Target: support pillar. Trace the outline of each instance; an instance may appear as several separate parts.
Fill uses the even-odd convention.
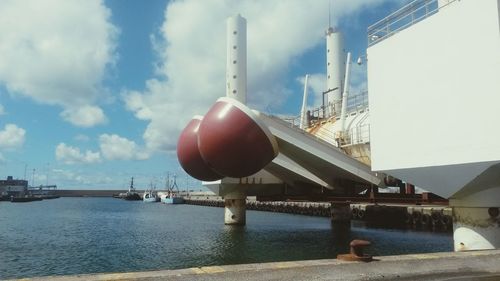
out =
[[[406,194],[413,195],[415,195],[415,186],[413,184],[407,183],[406,184]]]
[[[454,247],[455,251],[484,250],[491,249],[500,249],[500,188],[494,188],[482,191],[460,199],[450,199],[450,205],[453,211]]]
[[[396,183],[396,186],[400,187],[399,188],[399,193],[402,194],[406,194],[406,186],[402,181],[398,179]]]
[[[224,221],[226,225],[246,225],[246,193],[243,191],[234,191],[229,193],[224,196],[225,209],[224,216]]]
[[[346,225],[350,225],[351,217],[351,211],[350,204],[348,203],[331,203],[331,220],[332,224]]]

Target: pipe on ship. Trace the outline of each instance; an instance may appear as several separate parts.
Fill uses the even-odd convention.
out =
[[[339,116],[341,110],[343,86],[346,86],[342,84],[343,77],[345,70],[343,35],[338,29],[330,27],[326,31],[327,65],[327,106],[328,110],[327,115],[329,117],[334,115]]]

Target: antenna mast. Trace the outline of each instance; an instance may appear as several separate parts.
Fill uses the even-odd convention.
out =
[[[330,29],[331,25],[331,0],[329,2],[329,7],[328,12],[329,10],[328,21],[328,26]]]

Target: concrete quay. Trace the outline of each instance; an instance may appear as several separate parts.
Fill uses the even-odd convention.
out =
[[[406,227],[423,230],[438,231],[452,231],[452,211],[448,206],[436,205],[422,205],[392,204],[354,203],[350,204],[346,203],[348,209],[345,211],[351,213],[347,215],[349,220],[358,220],[373,224],[376,226],[401,227]],[[314,216],[328,217],[332,217],[332,203],[326,202],[308,202],[286,201],[256,201],[254,197],[246,199],[246,210],[252,210]],[[186,204],[216,207],[224,207],[224,198],[217,196],[192,196],[184,198]]]
[[[279,280],[413,280],[500,280],[500,250],[489,250],[485,251],[456,252],[421,254],[375,257],[374,261],[369,263],[341,261],[336,259],[278,262],[254,264],[230,265],[201,267],[173,270],[166,270],[143,272],[119,273],[91,274],[68,276],[54,276],[23,279],[36,281],[61,280],[73,281],[116,280],[139,281],[146,280],[150,281],[161,280],[230,280],[250,281]]]

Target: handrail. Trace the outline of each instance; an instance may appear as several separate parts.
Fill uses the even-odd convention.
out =
[[[444,7],[457,0],[450,0],[441,6],[440,0],[415,0],[389,15],[368,27],[368,46],[371,46],[416,23],[436,13]]]

